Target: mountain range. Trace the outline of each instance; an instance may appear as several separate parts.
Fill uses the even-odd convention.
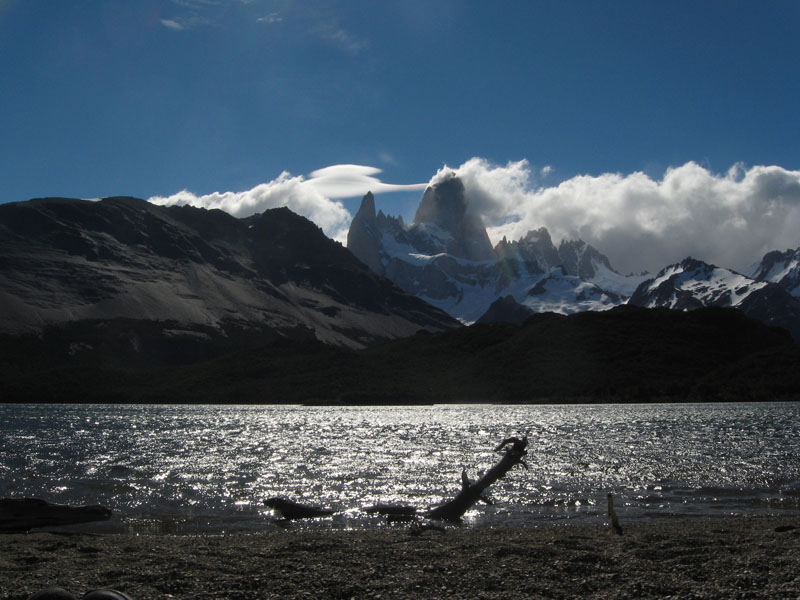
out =
[[[374,198],[367,193],[351,227],[347,248],[329,239],[311,222],[282,207],[240,220],[218,210],[158,206],[127,196],[94,201],[48,198],[0,205],[0,401],[121,402],[331,402],[347,403],[445,401],[649,401],[659,399],[769,399],[797,396],[800,384],[800,352],[788,332],[798,338],[799,251],[770,252],[749,277],[690,258],[653,275],[620,276],[601,252],[580,240],[554,244],[545,228],[492,246],[481,219],[467,208],[462,181],[452,177],[426,190],[412,225],[375,211]]]
[[[608,259],[593,247],[581,241],[563,241],[556,249],[547,230],[532,231],[518,241],[502,240],[493,248],[479,216],[468,209],[464,186],[458,177],[452,176],[426,189],[412,224],[407,227],[401,217],[386,216],[382,211],[375,212],[374,197],[367,193],[351,224],[346,246],[378,274],[388,277],[403,289],[420,297],[466,323],[477,321],[497,297],[509,295],[536,312],[558,312],[566,314],[588,310],[600,310],[621,304],[644,278],[624,277],[612,269]]]
[[[116,197],[98,201],[52,198],[0,205],[0,333],[24,336],[53,335],[64,328],[71,329],[70,353],[93,352],[102,344],[129,346],[141,357],[172,353],[178,360],[182,347],[194,347],[187,359],[195,357],[199,347],[207,346],[209,353],[282,338],[308,339],[357,348],[379,340],[408,336],[424,328],[434,331],[459,326],[455,319],[375,274],[341,245],[327,238],[316,225],[282,207],[243,220],[221,211],[182,207],[161,207],[136,198]]]
[[[376,212],[373,195],[367,194],[352,222],[347,239],[348,248],[377,273],[387,277],[403,288],[466,323],[496,321],[519,322],[524,315],[546,312],[566,314],[609,309],[626,303],[653,308],[693,309],[703,306],[734,307],[768,324],[783,327],[800,340],[800,249],[769,252],[747,276],[691,258],[665,268],[657,274],[620,275],[601,251],[580,240],[562,240],[556,248],[547,229],[540,228],[513,242],[504,238],[493,247],[478,215],[470,211],[463,183],[454,175],[426,189],[412,224],[408,227],[401,219]]]
[[[791,333],[794,338],[800,340],[800,294],[793,296],[790,290],[799,291],[796,282],[798,259],[800,255],[796,250],[786,253],[787,259],[780,262],[796,275],[793,282],[790,272],[775,278],[775,269],[766,268],[766,259],[758,266],[753,278],[691,258],[667,267],[659,272],[655,277],[644,282],[636,289],[627,304],[645,307],[664,307],[680,310],[690,310],[707,306],[735,307],[749,316],[771,325],[782,327]]]

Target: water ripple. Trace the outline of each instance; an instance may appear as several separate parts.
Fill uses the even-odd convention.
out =
[[[529,435],[528,470],[516,469],[489,490],[495,505],[475,507],[467,521],[476,525],[532,524],[563,519],[600,519],[608,491],[616,494],[619,516],[629,520],[681,515],[800,513],[800,464],[797,459],[800,434],[800,404],[550,406],[302,407],[0,405],[0,496],[38,496],[57,502],[106,504],[129,523],[156,523],[180,531],[272,527],[262,499],[279,495],[348,511],[326,521],[327,526],[375,526],[375,518],[357,509],[378,502],[396,502],[428,507],[457,493],[462,468],[473,477],[497,461],[493,447],[508,435]]]

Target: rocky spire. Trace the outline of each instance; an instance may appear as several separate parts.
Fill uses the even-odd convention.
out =
[[[562,240],[559,246],[558,253],[565,271],[567,275],[576,276],[585,279],[589,279],[595,276],[597,271],[597,267],[601,265],[605,266],[608,270],[613,271],[613,269],[608,258],[592,246],[581,240]]]
[[[359,209],[352,221],[347,235],[347,248],[360,260],[366,264],[376,273],[383,274],[384,270],[380,255],[381,243],[381,235],[377,223],[375,208],[374,195],[369,191],[363,198]]]
[[[481,217],[468,209],[463,182],[456,176],[452,175],[426,189],[415,216],[412,228],[425,228],[429,225],[434,225],[453,238],[446,241],[446,251],[456,257],[479,261],[495,259],[493,250]]]

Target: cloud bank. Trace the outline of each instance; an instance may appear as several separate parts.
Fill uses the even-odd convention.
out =
[[[431,185],[453,171],[463,180],[470,209],[482,215],[494,244],[504,236],[511,240],[521,239],[529,230],[547,227],[556,244],[563,239],[583,239],[608,256],[613,266],[622,273],[657,270],[690,256],[749,274],[752,265],[770,250],[800,247],[800,173],[777,166],[734,166],[723,174],[716,174],[693,162],[668,169],[660,180],[639,172],[628,174],[608,173],[597,176],[580,175],[548,187],[540,183],[553,174],[550,167],[534,168],[525,160],[495,166],[482,158],[473,158],[454,169],[445,166],[430,181]],[[282,172],[278,178],[243,192],[218,192],[199,196],[185,190],[171,196],[150,198],[151,203],[221,209],[237,217],[244,217],[283,205],[316,223],[330,237],[344,243],[352,216],[338,199],[396,191],[423,191],[428,184],[397,185],[380,181],[380,168],[358,165],[335,165],[314,171],[307,177]]]
[[[470,208],[483,216],[491,239],[496,242],[504,236],[516,240],[532,229],[546,226],[557,244],[560,239],[583,239],[607,255],[616,269],[622,272],[656,271],[689,255],[722,266],[745,272],[768,251],[800,246],[800,172],[774,166],[733,167],[725,174],[715,174],[693,162],[667,170],[660,181],[643,173],[588,175],[577,176],[550,187],[539,186],[537,179],[547,175],[551,169],[534,170],[525,159],[499,166],[474,157],[455,169],[443,168],[432,178],[431,184],[453,171],[463,179]]]
[[[270,209],[284,206],[314,222],[331,238],[344,242],[352,217],[348,210],[335,199],[362,196],[368,192],[379,193],[397,191],[423,190],[427,184],[402,185],[385,183],[375,176],[381,172],[379,168],[357,165],[336,165],[313,171],[308,178],[283,172],[276,179],[242,192],[217,192],[199,196],[186,190],[167,197],[158,196],[148,199],[152,203],[165,206],[186,205],[209,209],[220,209],[236,217],[242,218]]]

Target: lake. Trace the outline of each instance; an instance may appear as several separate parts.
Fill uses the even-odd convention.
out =
[[[365,407],[235,406],[0,405],[0,497],[34,496],[61,503],[101,503],[116,511],[112,522],[85,526],[95,531],[138,531],[175,533],[247,531],[278,527],[262,500],[274,495],[342,510],[338,515],[291,527],[357,528],[386,526],[384,521],[359,509],[381,501],[429,508],[459,491],[462,468],[473,478],[501,458],[493,449],[505,437],[529,435],[527,470],[519,465],[489,489],[492,505],[477,504],[465,517],[467,527],[535,526],[554,523],[605,522],[607,492],[613,493],[621,521],[721,515],[800,514],[800,403],[727,404],[583,405],[544,406],[452,405]]]

